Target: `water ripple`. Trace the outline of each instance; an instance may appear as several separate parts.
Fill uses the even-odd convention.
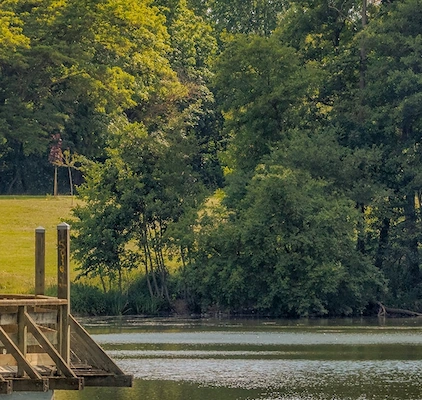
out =
[[[276,356],[284,356],[293,354],[297,354],[295,352],[277,351],[238,351],[232,350],[228,351],[218,350],[214,351],[210,350],[182,350],[184,351],[176,350],[173,351],[169,350],[111,350],[107,353],[113,358],[134,358],[138,359],[151,357],[162,358],[211,358],[216,357],[220,358],[225,357],[253,357]]]
[[[239,387],[249,389],[263,388],[267,389],[308,389],[312,391],[326,389],[334,385],[345,387],[365,387],[398,385],[403,386],[422,387],[422,361],[322,361],[300,360],[275,360],[195,359],[146,359],[141,360],[131,359],[122,359],[118,361],[122,368],[133,373],[136,378],[147,380],[166,380],[192,382],[207,385],[231,387]]]
[[[320,333],[260,332],[170,332],[103,334],[92,335],[98,343],[117,344],[136,344],[145,343],[168,344],[234,344],[257,345],[320,345],[324,344],[347,345],[396,344],[409,344],[422,345],[422,336],[419,331],[415,332],[404,332],[400,331],[395,334],[390,333],[385,334],[381,332],[377,333],[350,333],[334,332]]]

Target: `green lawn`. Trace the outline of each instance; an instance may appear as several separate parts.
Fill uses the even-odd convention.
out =
[[[23,293],[34,292],[34,261],[35,239],[35,229],[40,226],[46,228],[46,286],[55,285],[57,277],[57,225],[62,222],[70,222],[70,212],[76,201],[70,197],[64,196],[55,197],[49,196],[38,197],[16,196],[0,196],[0,293]]]

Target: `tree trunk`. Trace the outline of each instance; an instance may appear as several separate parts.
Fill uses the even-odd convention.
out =
[[[147,256],[145,253],[145,262],[144,260],[145,266],[145,275],[147,282],[147,284],[151,299],[155,298],[154,297],[153,290],[151,285],[149,273],[148,262]]]
[[[362,40],[360,47],[360,88],[362,91],[365,87],[365,81],[366,59],[366,52],[365,47]],[[367,24],[367,0],[362,0],[362,13],[361,17],[362,21],[362,27],[364,30]]]
[[[72,167],[68,166],[69,183],[70,187],[70,194],[73,198],[74,191],[73,190],[73,182],[71,168]]]
[[[377,252],[375,260],[375,266],[380,269],[384,268],[383,267],[389,242],[390,224],[390,218],[385,217],[382,222],[381,230],[379,234],[378,247]]]
[[[99,276],[102,288],[104,293],[107,293],[106,283],[105,283],[103,274],[102,273],[101,271],[99,274]]]
[[[153,281],[155,291],[155,295],[156,297],[160,297],[160,292],[157,280],[155,271],[154,270],[154,266],[152,258],[151,251],[149,244],[148,232],[146,230],[145,235],[145,239],[144,248],[150,264],[150,269]]]
[[[359,75],[360,75],[359,82],[359,90],[360,88],[358,111],[358,115],[359,123],[363,124],[365,120],[365,114],[364,105],[365,107],[364,91],[366,84],[366,51],[363,38],[361,38],[360,47],[360,52]],[[365,30],[367,23],[367,0],[362,0],[362,12],[361,16],[362,24],[362,30]]]
[[[358,236],[357,241],[357,249],[360,253],[365,254],[365,206],[363,203],[359,203],[355,205],[358,210],[359,208],[360,213],[360,217],[358,221],[357,232]]]
[[[19,172],[16,168],[14,176],[8,187],[7,191],[6,192],[8,195],[12,193],[13,186],[14,186],[18,179],[19,175]]]
[[[56,196],[58,195],[58,168],[56,164],[54,167],[54,184],[53,195]]]
[[[407,281],[408,287],[412,287],[416,285],[420,282],[419,259],[418,248],[419,242],[418,242],[416,221],[415,198],[415,193],[416,192],[412,191],[406,195],[405,200],[404,212],[405,216],[405,228],[407,235],[407,242],[408,246],[407,251],[408,283]]]

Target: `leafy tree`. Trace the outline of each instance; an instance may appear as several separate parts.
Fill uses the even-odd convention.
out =
[[[166,18],[166,26],[170,36],[170,43],[169,60],[172,67],[186,91],[181,98],[173,103],[174,107],[167,112],[168,119],[161,119],[162,123],[171,127],[173,131],[182,131],[189,138],[190,145],[196,146],[193,163],[196,171],[200,174],[203,181],[210,187],[216,187],[220,185],[222,180],[220,165],[217,154],[221,147],[220,118],[214,96],[209,87],[213,74],[211,68],[217,49],[217,44],[211,27],[204,18],[196,15],[188,6],[185,0],[163,0],[154,2],[161,8]],[[151,116],[154,120],[157,112],[162,114],[161,111],[153,108]],[[146,120],[143,115],[135,117],[144,121]],[[169,129],[164,127],[159,129]]]
[[[200,243],[199,257],[193,267],[195,277],[201,276],[200,285],[192,285],[203,304],[216,304],[223,309],[269,312],[281,316],[302,316],[332,314],[342,315],[362,311],[372,298],[373,291],[380,282],[380,275],[356,249],[355,227],[357,214],[352,203],[347,198],[332,192],[326,182],[311,178],[308,172],[289,169],[268,160],[265,165],[259,166],[248,186],[244,199],[240,204],[241,210],[229,212],[224,219],[217,222],[207,221],[215,226],[209,232],[205,221],[204,232],[198,232]]]
[[[289,2],[289,6],[283,15],[277,30],[286,43],[300,51],[301,56],[306,59],[318,60],[330,63],[333,56],[342,56],[358,31],[361,30],[362,24],[363,13],[362,9],[365,2],[353,0],[336,0],[328,2],[324,1],[294,0]],[[370,6],[366,11],[365,15],[374,13],[374,7]]]
[[[366,85],[364,92],[365,106],[364,125],[365,139],[382,149],[383,155],[379,180],[389,189],[389,196],[378,203],[374,213],[377,217],[379,233],[379,243],[377,255],[377,265],[387,271],[391,278],[394,295],[400,298],[400,293],[409,293],[413,291],[415,298],[421,279],[420,273],[419,248],[421,233],[419,227],[419,206],[416,201],[421,185],[419,169],[421,161],[417,151],[421,138],[422,120],[420,110],[421,100],[420,55],[420,26],[422,19],[419,1],[407,0],[384,5],[379,18],[371,22],[363,37],[367,51]]]
[[[371,264],[365,246],[370,250],[368,242],[367,205],[386,192],[383,184],[377,180],[379,169],[375,167],[382,159],[382,151],[375,147],[351,147],[342,139],[348,134],[347,127],[339,124],[337,103],[345,91],[359,82],[359,52],[352,53],[354,31],[361,18],[360,4],[312,4],[297,1],[284,16],[283,25],[268,38],[246,35],[229,36],[216,66],[216,93],[224,116],[228,150],[221,156],[227,168],[224,204],[228,214],[215,224],[206,220],[198,229],[196,261],[192,263],[187,276],[200,277],[200,284],[191,288],[205,304],[216,304],[229,309],[253,308],[288,315],[358,312],[377,296],[383,285],[382,276]],[[316,202],[324,217],[329,215],[323,228],[309,229],[310,237],[321,237],[321,241],[305,239],[308,231],[294,217],[297,206],[301,218],[313,212],[293,202],[296,197],[299,204]],[[291,236],[310,244],[297,248],[291,256],[293,261],[276,270],[290,255],[275,238],[290,237],[289,228],[296,233]],[[292,27],[297,18],[312,19],[303,24],[303,32],[290,39],[286,26]],[[266,293],[274,280],[286,291],[273,297]],[[263,169],[271,184],[259,186],[255,180]],[[283,173],[277,182],[274,171],[288,171],[295,180],[282,181]],[[263,200],[252,200],[252,191],[258,187],[262,196],[270,198],[267,203]],[[323,255],[331,247],[340,249],[328,262]],[[341,63],[346,74],[329,75]],[[261,228],[278,223],[282,226],[279,231]],[[249,224],[255,228],[249,244],[244,235],[252,231]],[[336,279],[332,282],[321,272],[329,265],[327,274]],[[281,44],[286,40],[301,53]],[[295,261],[303,267],[303,275],[299,274]],[[285,206],[284,195],[295,206]],[[311,287],[317,287],[321,296],[311,292]],[[304,288],[306,299],[301,297],[299,288]],[[277,311],[272,304],[284,304]],[[255,255],[260,259],[253,270]],[[274,219],[265,217],[267,209]],[[349,223],[337,224],[343,218]],[[287,209],[283,215],[277,208]],[[342,265],[336,273],[334,265]],[[339,244],[340,237],[348,239]],[[317,252],[327,244],[326,250]],[[290,297],[289,304],[282,302]],[[317,70],[317,63],[324,66]],[[316,219],[323,217],[317,213]]]
[[[191,214],[201,200],[203,189],[202,182],[211,183],[212,173],[204,161],[212,157],[216,158],[216,149],[209,146],[209,138],[215,135],[215,113],[213,95],[206,86],[212,74],[209,69],[210,60],[215,48],[215,40],[208,25],[200,18],[196,17],[183,1],[155,2],[167,20],[161,19],[163,29],[170,34],[164,36],[161,65],[152,63],[146,59],[151,57],[153,49],[148,42],[142,41],[136,56],[141,65],[150,63],[151,71],[138,71],[134,76],[137,91],[130,98],[135,102],[121,109],[122,116],[114,115],[108,130],[110,134],[105,162],[87,169],[87,182],[79,189],[86,205],[75,210],[77,220],[76,255],[81,263],[81,273],[91,277],[101,273],[103,279],[113,282],[117,271],[121,277],[129,266],[128,259],[135,268],[141,267],[152,303],[163,299],[169,304],[170,298],[167,285],[169,256],[180,257],[186,246],[183,239],[173,237],[172,226],[183,224],[186,215]],[[98,220],[101,228],[115,233],[104,239],[91,234],[91,226],[85,222],[88,215],[92,222]],[[111,243],[108,247],[115,257],[112,264],[103,251],[105,239]],[[97,254],[101,262],[88,258],[87,254]],[[101,265],[114,265],[113,269],[100,269]],[[126,57],[127,49],[118,59]],[[127,63],[133,63],[132,57],[128,57]],[[109,212],[109,207],[117,212]]]
[[[302,67],[294,50],[283,45],[275,35],[268,38],[258,36],[236,35],[227,37],[226,47],[219,57],[216,67],[217,71],[215,81],[216,95],[226,122],[224,128],[228,144],[227,158],[229,167],[237,170],[250,171],[257,165],[262,156],[268,154],[272,146],[285,137],[288,129],[300,123],[307,95],[312,95],[313,86],[312,81],[312,68]]]
[[[13,57],[5,62],[2,68],[3,101],[0,111],[7,151],[4,157],[6,167],[3,191],[6,186],[29,190],[28,179],[24,179],[24,173],[34,171],[40,174],[48,166],[47,155],[50,135],[58,133],[62,134],[64,147],[93,158],[104,157],[103,148],[109,134],[109,126],[115,117],[136,105],[149,102],[152,95],[157,96],[159,86],[174,94],[179,83],[166,58],[169,49],[167,32],[158,9],[146,1],[87,1],[62,3],[51,1],[37,3],[19,2],[7,2],[0,7],[9,7],[22,23],[20,27],[28,39],[26,48],[21,49],[20,63],[11,63]],[[39,162],[39,168],[30,170],[25,166],[29,155]]]
[[[114,282],[117,273],[121,284],[124,271],[143,265],[151,297],[165,299],[170,302],[167,284],[167,257],[164,253],[167,241],[166,232],[168,225],[179,220],[185,209],[195,206],[199,195],[200,185],[198,179],[189,166],[189,154],[182,153],[187,148],[178,146],[178,141],[165,142],[158,136],[150,136],[140,123],[122,123],[124,126],[116,134],[105,163],[92,166],[87,170],[87,182],[79,189],[85,204],[75,210],[77,234],[75,238],[76,256],[81,263],[81,275],[92,276],[100,275],[104,281]],[[101,235],[102,230],[107,233]]]
[[[237,33],[265,35],[269,35],[275,28],[280,17],[286,6],[285,1],[277,0],[247,0],[243,1],[239,0],[232,1],[222,0],[189,0],[189,5],[198,13],[209,19],[218,32],[226,31],[232,33]]]

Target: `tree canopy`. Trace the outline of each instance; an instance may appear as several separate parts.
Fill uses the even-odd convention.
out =
[[[80,277],[99,281],[103,292],[128,293],[135,277],[141,278],[140,290],[153,306],[171,308],[175,300],[184,301],[191,311],[215,310],[290,316],[347,315],[369,313],[377,302],[421,310],[422,275],[420,269],[422,182],[421,168],[422,88],[422,5],[420,0],[370,1],[348,1],[107,0],[7,0],[0,2],[0,193],[49,193],[53,188],[53,168],[48,157],[59,136],[61,147],[78,171],[78,194],[83,202],[74,210],[75,252]]]

